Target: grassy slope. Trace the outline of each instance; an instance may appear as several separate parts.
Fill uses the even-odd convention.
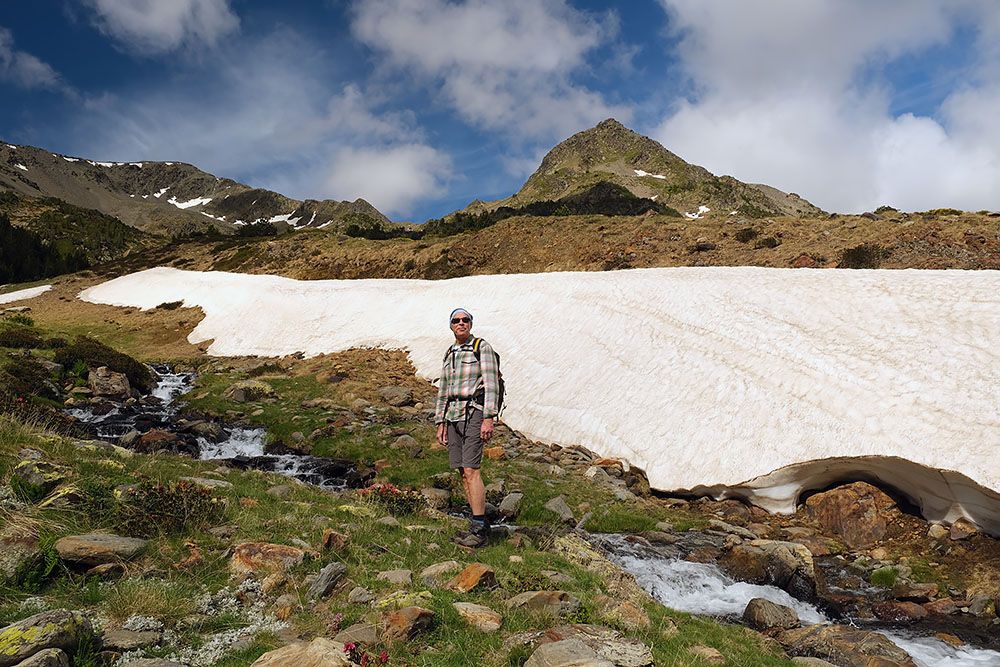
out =
[[[234,488],[214,492],[224,502],[224,515],[218,522],[239,526],[233,540],[221,541],[196,523],[172,534],[157,535],[142,556],[128,566],[130,576],[152,568],[162,572],[162,578],[129,578],[102,584],[60,569],[39,591],[7,589],[0,596],[0,625],[31,614],[20,602],[32,595],[41,595],[47,605],[89,609],[113,624],[133,614],[149,615],[173,622],[191,614],[198,595],[227,585],[226,550],[231,541],[262,540],[280,543],[301,539],[318,549],[324,528],[333,528],[351,537],[346,552],[324,555],[294,570],[288,592],[304,594],[303,575],[318,570],[332,557],[348,565],[351,582],[381,594],[394,588],[375,577],[380,570],[407,568],[416,572],[430,564],[450,559],[483,562],[496,569],[500,585],[496,590],[461,595],[434,588],[426,605],[437,613],[439,623],[431,633],[412,643],[387,647],[393,664],[432,665],[509,664],[501,639],[511,632],[551,626],[555,620],[506,611],[502,634],[486,635],[466,628],[450,605],[460,598],[504,611],[503,600],[523,590],[551,587],[541,570],[558,570],[571,578],[559,587],[575,593],[585,605],[575,620],[601,622],[593,599],[605,586],[598,576],[536,545],[517,548],[503,542],[472,555],[451,544],[450,537],[462,524],[440,513],[426,512],[400,517],[402,529],[376,523],[385,512],[350,493],[340,495],[293,483],[291,495],[280,499],[266,493],[273,485],[290,483],[277,475],[236,471],[216,472],[217,464],[170,456],[119,456],[89,448],[81,449],[44,431],[41,426],[0,417],[0,479],[6,480],[22,446],[40,449],[49,459],[66,466],[90,500],[90,505],[0,513],[5,529],[39,534],[47,547],[62,535],[102,529],[117,530],[112,512],[86,509],[113,503],[106,490],[142,478],[170,483],[182,476],[221,477],[232,483]],[[222,403],[218,391],[262,360],[214,361],[190,396],[192,407],[250,414],[260,407],[264,413],[254,418],[278,436],[326,423],[321,411],[301,409],[302,399],[324,397],[340,402],[374,395],[381,383],[393,381],[412,386],[425,398],[434,390],[416,378],[400,353],[351,351],[296,363],[289,372],[261,376],[278,390],[278,402],[242,405]],[[513,460],[486,464],[487,481],[502,478],[526,494],[522,524],[544,526],[552,519],[540,504],[561,492],[575,509],[585,502],[598,509],[588,529],[640,530],[662,519],[683,530],[699,520],[648,501],[632,504],[612,503],[606,493],[573,477],[551,478],[542,464]],[[628,632],[652,646],[658,665],[699,664],[686,650],[698,642],[719,648],[732,665],[789,665],[748,630],[671,612],[651,603],[645,608],[653,622],[649,629]],[[391,429],[407,429],[420,443],[431,443],[433,427],[421,418],[378,406],[377,425],[317,441],[317,452],[388,461],[380,478],[403,484],[424,484],[428,475],[447,470],[443,451],[426,449],[426,457],[412,460],[406,452],[389,449]],[[363,618],[369,609],[346,602],[347,585],[325,603],[298,607],[289,620],[296,634],[307,637],[325,634],[338,611],[344,615],[341,627]],[[196,646],[210,633],[247,624],[241,613],[208,618],[202,626],[180,631],[183,643]],[[279,640],[265,633],[221,664],[247,665]],[[155,330],[134,332],[127,337],[134,352],[162,350]],[[191,553],[189,544],[195,544],[203,557],[202,564],[183,570],[174,566]],[[318,383],[314,374],[325,371],[348,376],[339,384]],[[681,630],[675,637],[662,634],[672,618]],[[417,577],[408,591],[426,590]]]

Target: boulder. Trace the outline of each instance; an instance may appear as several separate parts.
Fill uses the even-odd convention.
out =
[[[813,495],[806,502],[807,511],[820,525],[825,531],[838,537],[850,548],[865,548],[885,538],[889,525],[901,515],[894,500],[879,489],[864,482],[856,482]]]
[[[557,616],[571,615],[580,609],[581,603],[575,596],[563,591],[527,591],[513,597],[506,601],[507,606],[512,609],[520,609]]]
[[[50,648],[42,651],[19,663],[16,667],[70,667],[70,659],[66,652],[60,649]]]
[[[497,631],[501,627],[502,621],[502,616],[490,608],[476,604],[464,602],[454,602],[453,606],[461,617],[471,626],[483,632],[491,633]]]
[[[772,602],[764,598],[752,598],[743,612],[743,621],[750,627],[759,631],[764,631],[776,628],[787,629],[798,627],[799,621],[797,614],[792,608]]]
[[[278,571],[282,572],[303,562],[307,553],[302,549],[285,545],[256,542],[247,542],[235,546],[229,565],[230,571],[238,575],[250,575],[256,578]]]
[[[379,389],[378,393],[382,400],[392,406],[397,407],[407,406],[413,404],[413,397],[412,390],[408,388],[395,386],[387,386]]]
[[[343,564],[339,562],[331,562],[322,569],[317,577],[310,586],[307,593],[308,597],[313,600],[318,600],[327,597],[347,573],[347,567]]]
[[[129,381],[125,374],[112,371],[103,366],[89,372],[88,377],[88,384],[93,395],[111,398],[126,399],[131,395],[131,389]]]
[[[434,625],[435,613],[428,609],[416,606],[410,606],[388,613],[384,619],[385,635],[387,639],[411,639],[417,635],[430,629]]]
[[[565,640],[545,643],[539,646],[524,664],[524,667],[615,667],[615,664],[600,657],[597,653],[578,638],[573,638]]]
[[[842,667],[917,667],[911,657],[882,634],[840,625],[816,625],[803,628],[787,630],[777,635],[778,641],[784,646],[790,655],[821,658]]]
[[[452,591],[460,593],[467,593],[478,587],[489,588],[493,588],[497,585],[497,581],[495,571],[489,566],[479,563],[472,563],[467,566],[450,581],[445,587]]]
[[[291,644],[264,654],[253,663],[251,667],[285,667],[293,665],[297,667],[349,667],[353,664],[345,651],[344,644],[326,638],[320,637],[308,642],[302,642]]]
[[[83,643],[88,643],[95,639],[94,630],[89,620],[80,612],[61,609],[43,612],[19,621],[0,630],[0,667],[11,667],[47,649],[59,649],[71,654]]]
[[[563,523],[572,524],[576,523],[574,515],[571,509],[566,502],[564,496],[559,495],[545,503],[544,508],[556,514]]]
[[[798,543],[768,540],[754,540],[736,545],[723,556],[719,564],[728,574],[738,580],[756,584],[777,586],[802,599],[811,599],[815,597],[816,589],[816,572],[812,555],[808,548]]]
[[[147,540],[107,534],[87,534],[63,537],[55,543],[55,549],[62,560],[74,565],[92,567],[98,565],[128,560],[139,554],[147,544]]]
[[[964,518],[960,518],[951,525],[949,532],[949,539],[957,541],[968,539],[979,532],[977,526]]]

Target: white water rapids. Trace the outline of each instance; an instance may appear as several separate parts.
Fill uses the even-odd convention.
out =
[[[740,618],[750,600],[759,597],[794,609],[804,625],[830,622],[829,618],[813,605],[796,599],[783,590],[775,587],[749,584],[733,580],[713,565],[666,558],[645,558],[634,555],[629,545],[617,538],[612,537],[607,540],[613,547],[610,556],[616,563],[635,576],[638,583],[658,601],[668,608],[693,614]],[[956,647],[934,638],[908,635],[901,631],[879,631],[910,655],[919,667],[1000,667],[1000,652],[975,648],[967,645]]]

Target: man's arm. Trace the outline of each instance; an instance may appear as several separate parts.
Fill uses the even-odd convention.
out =
[[[438,424],[445,422],[445,412],[447,403],[448,381],[446,364],[443,364],[441,374],[439,381],[438,392],[436,400],[434,421]]]
[[[498,412],[499,382],[499,371],[495,354],[491,346],[483,340],[480,344],[480,369],[483,380],[484,391],[483,414],[484,419],[492,419],[496,417]]]

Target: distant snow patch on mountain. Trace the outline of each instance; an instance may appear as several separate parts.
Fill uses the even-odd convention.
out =
[[[159,192],[153,194],[154,197],[159,198],[164,194],[171,188],[168,187],[170,186],[162,188]]]
[[[175,197],[171,197],[167,202],[180,209],[185,209],[206,204],[213,200],[211,198],[197,198],[182,202],[177,201]]]
[[[708,207],[703,205],[699,207],[697,212],[693,213],[687,212],[684,214],[687,218],[692,219],[699,219],[706,213],[710,212],[712,210]]]
[[[664,180],[668,177],[664,176],[666,175],[650,173],[643,170],[637,169],[632,170],[637,176],[642,177],[649,176],[653,178]]]
[[[19,163],[15,163],[15,167],[24,171],[28,171],[28,168],[24,165]]]

